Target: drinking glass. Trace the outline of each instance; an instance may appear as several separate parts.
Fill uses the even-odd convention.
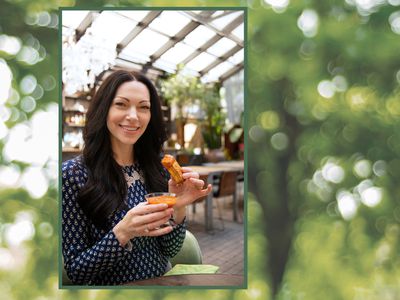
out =
[[[154,193],[147,194],[146,193],[145,198],[146,199],[148,204],[155,204],[166,203],[168,206],[168,208],[173,207],[176,203],[176,194],[172,193],[162,192],[156,192]],[[167,227],[165,226],[170,226],[174,227],[177,225],[173,218],[172,214],[169,220],[169,221],[161,225],[160,228]]]

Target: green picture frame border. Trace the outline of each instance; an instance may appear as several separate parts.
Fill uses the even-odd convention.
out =
[[[145,7],[102,7],[87,5],[83,5],[78,7],[58,7],[58,14],[59,19],[58,28],[58,51],[59,55],[58,60],[58,81],[59,85],[58,96],[58,111],[59,115],[58,122],[59,137],[58,141],[59,145],[59,151],[58,155],[59,163],[58,170],[61,175],[62,161],[62,11],[81,10],[85,10],[102,11],[107,10],[111,11],[122,10],[200,10],[230,10],[243,11],[244,15],[244,77],[243,81],[244,91],[244,112],[243,116],[244,124],[244,192],[244,209],[243,213],[244,241],[243,245],[244,261],[244,281],[242,285],[236,286],[160,286],[156,285],[148,286],[98,286],[76,285],[62,285],[63,264],[62,259],[62,197],[62,176],[59,176],[58,185],[58,197],[59,201],[58,210],[59,215],[58,222],[58,273],[59,277],[58,284],[58,288],[67,290],[86,289],[119,289],[127,290],[131,289],[135,290],[158,289],[181,289],[185,290],[192,289],[204,289],[208,290],[219,289],[248,289],[248,283],[248,209],[248,135],[248,76],[248,37],[247,33],[248,23],[248,8],[244,6],[209,6],[205,7],[191,6],[175,6],[161,7],[157,6]]]

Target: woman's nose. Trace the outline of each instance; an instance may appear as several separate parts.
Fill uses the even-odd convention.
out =
[[[137,114],[136,109],[135,107],[131,107],[128,111],[127,118],[130,119],[137,119]]]

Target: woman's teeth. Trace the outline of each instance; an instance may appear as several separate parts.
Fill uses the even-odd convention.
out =
[[[140,128],[138,127],[132,127],[120,126],[124,129],[130,131],[136,131]]]

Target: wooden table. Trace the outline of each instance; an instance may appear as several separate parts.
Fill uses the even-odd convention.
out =
[[[234,160],[232,161],[223,161],[215,163],[204,163],[203,166],[215,166],[226,167],[231,168],[238,171],[243,171],[244,169],[244,161],[242,160]]]
[[[194,171],[199,173],[200,178],[204,179],[208,183],[213,184],[214,177],[219,175],[225,171],[233,171],[244,172],[244,161],[228,161],[226,162],[214,163],[210,163],[200,166],[196,165],[186,166],[190,168]],[[213,208],[212,204],[213,200],[213,194],[212,192],[206,197],[205,210],[205,226],[207,231],[212,230],[213,228]],[[234,220],[237,221],[238,211],[238,205],[237,200],[236,193],[234,193],[233,198],[233,206]]]
[[[143,280],[131,282],[125,285],[132,286],[232,286],[243,287],[244,279],[243,275],[221,274],[188,274],[184,275],[178,275],[164,276]]]

